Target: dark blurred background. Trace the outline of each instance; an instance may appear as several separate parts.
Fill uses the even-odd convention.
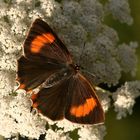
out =
[[[105,140],[140,140],[140,97],[136,99],[136,103],[134,106],[132,115],[128,115],[126,118],[120,120],[116,120],[116,114],[113,110],[113,108],[112,107],[106,115],[106,119],[107,135],[105,136]],[[129,2],[131,10],[131,14],[134,20],[134,21],[133,25],[129,26],[126,24],[121,24],[119,21],[109,18],[109,20],[107,20],[107,24],[117,30],[119,35],[120,41],[121,42],[129,43],[131,41],[136,41],[139,43],[139,47],[137,49],[138,62],[137,73],[135,77],[130,77],[130,74],[123,75],[123,77],[120,82],[120,84],[125,82],[126,81],[136,80],[140,80],[140,0],[129,0]]]

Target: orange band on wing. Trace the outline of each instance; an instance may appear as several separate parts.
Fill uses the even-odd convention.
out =
[[[21,85],[17,88],[20,89],[24,89],[25,88],[25,84],[19,84]]]
[[[49,43],[53,43],[55,39],[55,37],[50,33],[45,33],[43,34],[38,36],[32,41],[31,46],[31,52],[36,53],[38,53],[44,45],[45,44]]]
[[[31,98],[32,101],[34,101],[37,97],[39,95],[32,93]]]
[[[33,103],[32,107],[35,108],[39,107],[38,106],[38,103],[34,102],[36,103]]]
[[[78,117],[83,117],[87,115],[95,108],[97,104],[95,99],[91,98],[85,100],[87,101],[83,104],[79,106],[76,106],[75,108],[75,106],[71,108],[70,113],[75,116]]]

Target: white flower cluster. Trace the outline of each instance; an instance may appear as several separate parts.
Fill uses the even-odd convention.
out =
[[[105,130],[106,130],[105,126],[100,125],[102,126],[100,126],[99,124],[98,126],[94,126],[92,127],[86,126],[79,130],[78,133],[80,137],[79,140],[103,140],[103,136],[104,137],[106,133]]]
[[[18,95],[16,96],[6,96],[0,97],[0,113],[1,111],[0,117],[1,121],[0,122],[0,134],[7,138],[15,135],[19,133],[20,135],[38,139],[40,136],[40,134],[44,134],[46,132],[45,127],[45,120],[41,119],[39,116],[35,115],[33,115],[30,111],[31,103],[28,97],[24,95],[23,90],[22,92],[18,92]]]
[[[0,71],[0,97],[6,96],[10,94],[8,93],[10,93],[14,90],[15,82],[15,72],[9,71]]]
[[[74,124],[66,120],[57,122],[53,122],[47,119],[47,121],[40,115],[33,115],[30,111],[31,104],[29,96],[19,92],[13,92],[17,85],[16,85],[15,81],[17,65],[16,61],[22,55],[22,45],[30,25],[36,18],[40,17],[49,23],[49,24],[56,32],[69,49],[75,62],[79,63],[90,73],[95,74],[94,81],[96,85],[102,83],[109,85],[116,85],[121,77],[122,72],[129,73],[135,76],[137,60],[135,52],[136,47],[138,46],[136,42],[130,42],[130,44],[119,44],[119,38],[117,32],[112,28],[108,26],[104,23],[104,18],[106,15],[106,11],[112,13],[113,17],[117,19],[121,22],[129,25],[132,24],[133,20],[130,14],[128,0],[110,0],[104,5],[98,0],[45,0],[4,0],[0,2],[0,135],[1,135],[7,138],[19,134],[24,137],[34,138],[38,139],[41,134],[46,134],[45,138],[48,140],[55,140],[59,139],[63,140],[72,139],[71,133],[76,133],[75,135],[81,140],[102,140],[105,134],[105,126],[103,125],[87,126]],[[125,117],[128,111],[129,115],[132,111],[132,108],[135,102],[135,98],[140,95],[139,82],[128,82],[114,93],[113,93],[97,88],[97,92],[104,110],[106,112],[110,106],[110,100],[109,96],[113,96],[115,109],[118,113],[118,118]],[[46,121],[49,127],[46,129]]]
[[[49,125],[50,123],[49,128],[46,133],[46,140],[58,140],[56,139],[65,140],[73,140],[73,136],[72,137],[70,133],[74,132],[75,136],[74,137],[78,137],[79,139],[80,140],[103,140],[103,136],[104,137],[106,133],[105,129],[106,130],[105,126],[102,124],[91,126],[93,125],[81,125],[73,123],[70,122],[64,119],[65,120],[60,121],[56,122],[58,123],[50,121],[49,123]],[[53,129],[53,127],[55,124],[55,129]]]
[[[68,137],[66,134],[64,136],[63,130],[53,131],[52,129],[48,129],[47,132],[45,139],[48,140],[72,140],[69,138]]]
[[[135,54],[135,50],[138,46],[137,42],[130,42],[130,43],[129,45],[123,44],[119,45],[118,48],[118,53],[117,51],[118,56],[118,60],[120,64],[122,71],[126,73],[129,72],[130,72],[132,76],[135,76],[137,63],[137,58]]]
[[[128,0],[116,0],[118,1],[114,0],[109,0],[109,3],[107,4],[108,12],[110,9],[110,14],[111,12],[113,16],[116,20],[117,19],[122,23],[128,23],[126,24],[131,25],[133,23],[133,19],[130,15],[130,10],[128,2]]]
[[[117,113],[117,119],[121,119],[122,117],[126,117],[127,114],[132,114],[132,109],[135,102],[135,100],[139,95],[140,97],[140,81],[130,81],[132,82],[127,82],[114,93],[113,92],[113,97],[115,110]]]

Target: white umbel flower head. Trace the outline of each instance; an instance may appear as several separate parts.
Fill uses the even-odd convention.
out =
[[[4,0],[0,2],[0,82],[0,134],[6,138],[19,134],[26,137],[39,139],[40,135],[44,133],[46,140],[68,140],[73,139],[70,134],[74,132],[79,140],[102,140],[105,134],[105,126],[101,125],[89,126],[72,123],[64,119],[64,120],[56,122],[45,119],[39,114],[34,114],[30,112],[31,107],[30,96],[23,91],[14,91],[17,87],[15,82],[17,66],[17,59],[22,55],[22,45],[31,24],[36,18],[42,18],[52,27],[67,47],[70,52],[73,56],[73,61],[80,64],[84,69],[93,79],[95,85],[102,83],[109,85],[116,85],[121,77],[123,72],[135,75],[137,60],[135,52],[137,46],[138,46],[136,42],[131,42],[128,44],[119,44],[119,38],[116,30],[106,25],[104,21],[107,12],[112,14],[114,18],[118,19],[122,23],[132,24],[133,20],[130,14],[130,10],[128,0],[109,0],[104,5],[98,0],[56,0],[46,0],[48,1],[40,0]],[[135,82],[129,82],[116,91],[113,95],[115,110],[118,114],[118,118],[120,118],[132,113],[132,109],[135,102],[135,97],[140,96],[139,91],[139,81]],[[111,92],[98,88],[97,93],[105,112],[107,112],[110,106],[110,96],[112,96]]]
[[[140,81],[135,81],[131,82],[127,82],[120,88],[114,93],[113,94],[114,104],[115,110],[117,113],[117,119],[121,119],[122,117],[126,117],[128,113],[129,114],[132,114],[132,109],[135,102],[135,97],[136,99],[139,95],[140,97]]]

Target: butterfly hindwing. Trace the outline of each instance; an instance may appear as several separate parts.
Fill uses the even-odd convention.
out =
[[[33,94],[31,98],[33,102],[33,108],[37,108],[37,110],[45,116],[51,119],[52,120],[59,120],[64,118],[64,109],[66,105],[66,98],[68,83],[69,81],[66,79],[64,79],[57,84],[52,87],[48,88],[42,88],[37,94]]]
[[[89,124],[95,124],[100,123],[104,121],[104,115],[103,110],[99,101],[96,95],[95,91],[88,81],[87,82],[86,78],[79,73],[76,74],[76,75],[72,77],[70,82],[69,83],[67,98],[67,101],[65,113],[65,118],[71,121],[76,123]]]
[[[64,118],[64,117],[70,121],[75,123],[88,124],[93,124],[102,123],[104,120],[104,115],[103,110],[96,95],[94,90],[91,86],[89,82],[80,74],[77,75],[79,76],[75,75],[78,77],[73,76],[73,75],[68,78],[49,88],[44,88],[39,91],[39,93],[35,94],[32,95],[33,107],[37,108],[39,112],[43,114],[45,116],[53,120],[59,120]]]
[[[41,62],[42,58],[45,59],[47,58],[48,59],[56,60],[61,63],[71,62],[72,61],[69,52],[65,46],[55,33],[49,26],[47,23],[40,19],[36,19],[33,23],[30,29],[26,39],[24,43],[24,50],[25,56],[31,59],[40,59]]]

